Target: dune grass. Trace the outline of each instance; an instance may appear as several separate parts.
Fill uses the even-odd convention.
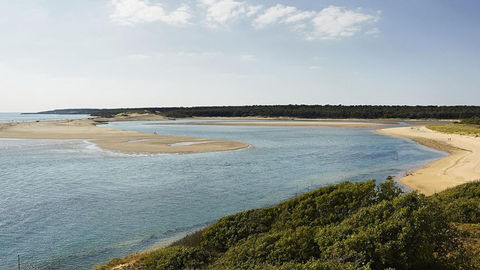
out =
[[[445,133],[454,134],[467,135],[471,136],[480,137],[480,125],[468,124],[456,123],[452,123],[454,124],[435,124],[427,125],[427,128],[432,130],[441,132]]]

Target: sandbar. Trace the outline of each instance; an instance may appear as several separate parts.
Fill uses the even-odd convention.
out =
[[[448,156],[432,162],[420,169],[408,173],[398,180],[403,184],[426,195],[431,195],[452,187],[465,183],[480,180],[480,138],[456,134],[448,134],[435,131],[429,129],[424,126],[411,126],[407,127],[400,127],[376,130],[378,133],[397,137],[408,138],[426,146],[449,153]]]
[[[215,152],[220,151],[236,150],[248,147],[249,145],[241,142],[217,140],[210,138],[200,138],[177,136],[146,134],[134,131],[119,130],[106,128],[97,126],[98,122],[93,119],[84,119],[80,120],[67,120],[11,123],[0,123],[0,138],[31,139],[81,139],[88,140],[96,144],[103,149],[125,153],[145,153],[149,154],[166,153],[178,153],[182,154],[193,153]]]

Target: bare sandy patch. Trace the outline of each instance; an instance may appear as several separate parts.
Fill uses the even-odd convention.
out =
[[[109,122],[128,121],[157,121],[172,120],[172,118],[169,118],[159,114],[147,113],[122,113],[118,114],[113,117],[95,117],[94,120],[98,122]]]
[[[0,124],[0,138],[33,139],[86,139],[96,144],[103,149],[127,153],[197,153],[223,151],[242,149],[250,145],[241,142],[217,140],[208,138],[201,138],[148,134],[132,131],[120,130],[98,127],[97,122],[91,119],[85,119],[83,120],[67,120],[36,122],[10,123]],[[186,144],[180,144],[183,142],[189,142]]]

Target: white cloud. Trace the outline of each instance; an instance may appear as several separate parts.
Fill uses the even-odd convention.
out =
[[[286,23],[295,23],[309,19],[315,16],[317,12],[313,11],[302,11],[304,12],[299,12],[295,14],[288,16],[285,20]]]
[[[250,17],[258,13],[263,7],[262,5],[257,5],[253,6],[249,6],[248,9],[246,16]]]
[[[253,21],[253,25],[257,28],[263,28],[269,25],[279,23],[289,25],[291,30],[305,34],[308,40],[323,39],[339,39],[352,36],[362,31],[365,25],[373,24],[379,20],[378,15],[372,15],[353,10],[335,6],[330,6],[319,11],[306,11],[298,10],[296,7],[279,4],[268,9]],[[366,32],[368,34],[379,34],[378,29],[374,28]]]
[[[193,17],[193,12],[197,13],[197,23],[209,27],[219,27],[227,25],[231,22],[238,20],[248,20],[256,29],[261,29],[271,25],[279,24],[286,25],[290,31],[299,33],[309,40],[336,40],[353,36],[360,33],[371,35],[377,35],[381,32],[374,26],[379,19],[380,13],[366,13],[359,9],[354,10],[336,6],[329,6],[320,10],[301,10],[296,7],[279,4],[269,7],[262,11],[263,7],[259,5],[251,5],[244,1],[232,0],[195,0],[197,4],[196,9],[191,12],[190,7],[184,3],[174,11],[167,12],[161,3],[152,3],[147,0],[110,0],[115,9],[110,18],[115,22],[128,25],[160,21],[170,25],[185,25],[195,23],[190,21]]]
[[[109,17],[115,22],[126,25],[132,25],[140,23],[162,22],[171,25],[183,25],[188,24],[192,16],[190,13],[190,9],[187,5],[183,4],[178,8],[170,13],[166,11],[161,4],[153,4],[146,0],[111,0],[114,10],[113,14]]]
[[[316,65],[312,66],[309,66],[308,69],[311,70],[319,70],[323,69],[319,66],[314,66]]]
[[[206,9],[206,16],[205,20],[209,26],[216,26],[220,24],[224,24],[230,21],[244,17],[249,17],[255,15],[263,6],[253,6],[243,2],[231,0],[199,0],[200,6]]]
[[[313,27],[313,31],[308,34],[308,39],[338,39],[352,36],[361,31],[365,25],[374,23],[378,21],[379,17],[335,6],[330,6],[323,9],[312,19]]]
[[[270,24],[272,24],[278,22],[286,17],[286,16],[297,12],[297,8],[292,6],[285,6],[281,4],[272,7],[268,9],[262,14],[260,15],[254,20],[253,25],[258,28],[262,28]]]

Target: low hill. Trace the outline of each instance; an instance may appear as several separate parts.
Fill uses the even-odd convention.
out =
[[[208,227],[181,240],[168,247],[111,261],[100,269],[297,269],[480,269],[478,252],[480,245],[480,183],[469,183],[429,197],[414,192],[403,194],[390,177],[386,182],[376,185],[374,180],[358,183],[347,182],[318,189],[271,207],[247,211],[223,218]]]

